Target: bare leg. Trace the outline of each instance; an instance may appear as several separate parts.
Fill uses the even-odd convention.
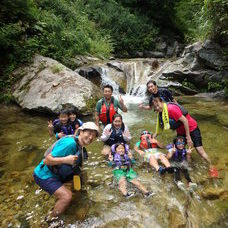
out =
[[[149,164],[156,169],[157,172],[159,168],[159,166],[158,162],[154,156],[155,155],[151,155],[150,157]]]
[[[205,151],[203,147],[204,146],[199,146],[201,147],[196,147],[196,149],[198,153],[198,155],[199,153],[201,157],[209,163],[209,165],[211,165],[211,161],[208,155]]]
[[[144,194],[148,192],[148,191],[142,183],[135,178],[136,179],[134,179],[131,181],[129,181],[133,184],[144,193]]]
[[[119,186],[119,190],[123,193],[121,194],[125,195],[127,194],[127,190],[126,186],[127,186],[126,178],[125,177],[121,177],[121,179],[120,179],[118,184]]]
[[[161,154],[160,156],[159,154],[159,158],[161,162],[161,163],[165,165],[165,167],[170,167],[170,164],[168,160],[165,156]]]
[[[58,188],[54,194],[54,195],[57,199],[57,201],[52,212],[52,216],[57,216],[64,212],[66,210],[70,203],[72,199],[72,192],[65,187],[66,186],[61,186],[59,189]]]

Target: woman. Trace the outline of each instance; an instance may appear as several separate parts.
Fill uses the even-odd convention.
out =
[[[101,139],[104,143],[105,144],[102,150],[102,154],[105,155],[110,155],[111,153],[111,146],[117,143],[129,143],[131,139],[131,136],[128,127],[123,123],[122,116],[119,114],[115,114],[113,117],[112,123],[107,125],[106,126],[104,129],[102,134]]]
[[[201,133],[196,120],[191,117],[188,113],[181,105],[173,103],[171,104],[167,104],[159,97],[157,97],[153,99],[154,110],[158,112],[156,130],[156,135],[158,134],[163,130],[167,130],[169,129],[176,130],[178,136],[182,136],[186,137],[186,140],[189,147],[190,147],[194,146],[199,154],[205,160],[211,165],[211,162],[208,156],[203,147]]]
[[[151,110],[153,106],[153,98],[156,97],[161,97],[164,102],[176,102],[172,94],[168,89],[164,88],[158,88],[158,87],[155,81],[151,80],[147,82],[147,90],[146,94],[148,95],[149,99],[149,105],[143,106],[145,105],[141,104],[139,106],[140,109],[149,110]]]

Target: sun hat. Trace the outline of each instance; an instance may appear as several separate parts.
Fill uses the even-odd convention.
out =
[[[97,125],[93,122],[85,122],[85,123],[77,129],[82,130],[92,130],[96,131],[97,137],[99,136],[99,129]]]

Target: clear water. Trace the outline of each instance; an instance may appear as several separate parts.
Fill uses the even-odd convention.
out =
[[[199,185],[194,195],[189,195],[177,189],[173,182],[173,177],[167,174],[162,178],[148,166],[144,164],[140,158],[136,155],[137,163],[135,168],[140,179],[148,189],[156,193],[154,197],[146,199],[138,191],[135,197],[128,200],[123,198],[112,180],[112,170],[106,164],[100,153],[103,144],[98,140],[88,147],[89,155],[89,160],[85,162],[84,167],[88,174],[88,182],[81,193],[75,193],[72,204],[62,217],[66,227],[176,227],[180,226],[187,227],[228,227],[228,167],[228,155],[227,151],[228,143],[228,124],[227,117],[228,101],[211,100],[193,97],[186,97],[179,100],[190,112],[198,121],[203,138],[204,147],[219,171],[219,179],[213,179],[209,178],[206,164],[195,151],[193,155],[192,170],[190,174],[193,180]],[[45,216],[54,207],[55,199],[39,189],[35,184],[32,177],[33,168],[41,161],[45,149],[56,139],[48,137],[47,124],[48,117],[41,117],[22,112],[18,107],[1,107],[0,114],[1,123],[0,130],[0,227],[49,227],[44,221]],[[124,99],[130,111],[124,115],[124,121],[129,127],[133,137],[131,148],[138,139],[140,132],[145,129],[155,131],[155,115],[153,111],[142,111],[137,108],[138,104],[143,99],[134,97],[125,96]],[[170,143],[176,134],[170,130],[158,138],[165,144]],[[136,190],[129,185],[130,189]]]

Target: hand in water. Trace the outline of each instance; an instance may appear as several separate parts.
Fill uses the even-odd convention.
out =
[[[138,106],[139,109],[143,109],[144,106],[143,103],[140,103]]]

